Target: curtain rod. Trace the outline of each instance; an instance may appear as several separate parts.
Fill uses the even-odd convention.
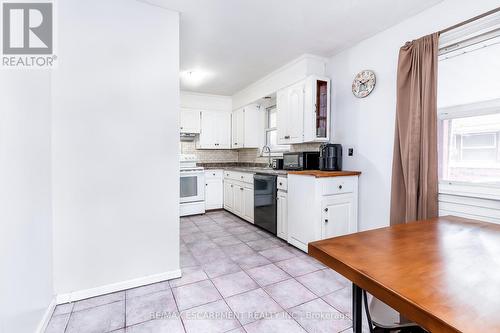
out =
[[[441,34],[445,33],[447,32],[465,25],[485,17],[489,15],[493,14],[500,11],[500,7],[498,7],[494,9],[482,14],[469,19],[449,27],[442,30],[437,33]]]

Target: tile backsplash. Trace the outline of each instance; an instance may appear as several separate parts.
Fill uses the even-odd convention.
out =
[[[238,155],[239,155],[237,150],[202,150],[196,149],[195,142],[193,141],[191,142],[181,142],[180,152],[184,154],[195,154],[198,158],[198,162],[202,163],[229,162],[239,162]]]
[[[267,163],[267,157],[260,156],[260,149],[252,148],[236,150],[197,150],[194,142],[181,142],[181,153],[186,154],[196,154],[200,163],[211,163],[232,162],[249,163]],[[318,151],[321,144],[319,143],[306,143],[304,144],[299,144],[291,145],[290,151]]]

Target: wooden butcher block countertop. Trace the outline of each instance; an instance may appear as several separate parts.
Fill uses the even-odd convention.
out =
[[[331,171],[309,170],[304,170],[302,171],[289,171],[288,174],[295,175],[313,176],[317,178],[339,177],[352,176],[358,176],[362,173],[358,171]]]

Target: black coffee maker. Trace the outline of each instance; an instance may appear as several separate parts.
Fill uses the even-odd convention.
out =
[[[324,144],[320,146],[320,151],[319,166],[320,170],[329,171],[342,171],[342,146],[339,144]]]

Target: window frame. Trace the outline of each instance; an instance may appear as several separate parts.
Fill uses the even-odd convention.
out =
[[[275,131],[277,135],[277,126],[270,127],[270,120],[271,112],[276,112],[276,118],[277,116],[277,109],[276,105],[265,108],[265,118],[264,139],[265,145],[269,147],[271,151],[271,156],[282,156],[284,151],[285,152],[289,151],[291,145],[280,145],[278,144],[274,145],[270,145],[268,141],[268,133]],[[267,155],[267,153],[265,154],[261,148],[261,156]]]
[[[439,179],[438,186],[438,194],[444,194],[455,195],[496,200],[500,200],[500,183],[498,184],[449,180]],[[500,114],[500,98],[496,99],[485,101],[442,108],[438,108],[438,121],[460,118],[485,115]],[[438,143],[440,150],[442,144],[441,137],[438,137]],[[439,157],[439,168],[442,168],[441,154]]]

